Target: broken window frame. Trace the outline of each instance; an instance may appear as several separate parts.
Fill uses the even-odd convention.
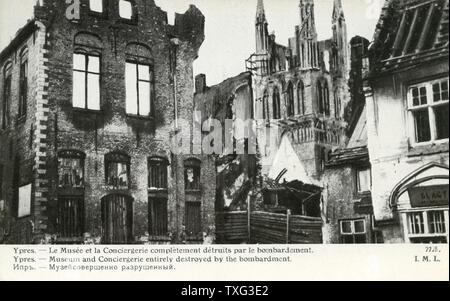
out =
[[[448,244],[449,238],[449,219],[448,208],[423,208],[415,210],[409,210],[401,213],[404,233],[405,240],[409,243],[428,243],[431,241],[437,241],[442,242],[444,238]],[[436,219],[433,220],[433,215],[437,213],[440,215],[441,220],[437,221]],[[440,227],[440,231],[436,231],[437,226]],[[420,219],[413,220],[415,217]],[[433,225],[435,229],[433,232]],[[434,218],[436,218],[436,214]]]
[[[20,119],[26,117],[27,112],[28,92],[28,49],[26,48],[22,50],[20,58],[20,70],[19,95],[19,99],[18,118]]]
[[[438,142],[445,142],[449,140],[448,137],[439,139],[438,134],[438,126],[436,116],[437,118],[436,110],[447,107],[448,111],[449,102],[448,98],[449,90],[449,78],[447,77],[421,83],[409,86],[407,90],[407,103],[409,119],[409,135],[411,144],[414,146],[426,145]],[[423,113],[426,112],[428,119],[428,127],[426,130],[428,131],[429,139],[420,139],[417,127],[418,125],[419,112]],[[433,86],[438,83],[440,87],[440,100],[436,101],[435,102]],[[447,90],[441,90],[442,85],[445,81],[447,85]],[[416,88],[418,95],[414,96],[413,92]],[[421,95],[421,89],[425,89],[426,93]],[[426,103],[422,103],[423,97],[426,97]],[[446,92],[447,96],[447,99],[442,99]],[[416,98],[420,102],[414,103]],[[448,130],[448,125],[446,125]]]
[[[281,119],[281,96],[278,87],[274,87],[272,95],[273,95],[273,100],[272,98],[273,106],[273,119],[277,120]]]
[[[77,189],[84,188],[85,182],[85,161],[86,155],[80,151],[70,150],[66,150],[58,152],[58,185],[60,189]],[[61,160],[68,160],[66,161],[72,160],[74,164],[77,160],[81,173],[81,177],[79,185],[76,183],[77,179],[72,179],[72,185],[62,183],[61,178],[62,174],[61,173]],[[74,168],[74,166],[76,165],[72,164]],[[72,174],[74,171],[72,169]]]
[[[286,105],[287,105],[286,112],[287,117],[294,117],[295,115],[295,108],[294,91],[294,87],[292,83],[293,82],[289,82],[287,90],[287,95],[286,93],[287,98]]]
[[[356,219],[340,220],[339,222],[340,240],[342,244],[365,244],[369,242],[368,239],[368,232],[366,219],[362,218],[361,218]],[[364,227],[364,231],[360,232],[356,232],[356,223],[361,223]],[[350,231],[344,231],[344,225],[345,223],[350,224]],[[351,242],[348,242],[350,238]]]
[[[167,159],[160,157],[150,157],[148,160],[148,190],[168,190],[168,172],[169,162]]]
[[[306,115],[305,98],[305,89],[303,81],[300,80],[297,85],[297,92],[298,110],[298,115],[302,116]]]
[[[100,53],[96,52],[89,52],[77,49],[73,55],[74,64],[73,69],[73,81],[72,102],[73,108],[82,110],[97,111],[101,111],[101,94],[102,96],[101,87],[101,82],[102,78],[101,74],[102,66],[102,57]],[[75,73],[82,73],[84,76],[84,105],[83,107],[75,105]],[[98,83],[96,80],[94,83],[98,88],[98,100],[94,102],[94,101],[91,102],[89,98],[89,75],[98,76]],[[78,69],[75,68],[75,56],[84,56],[84,70]],[[91,57],[94,57],[98,59],[98,71],[89,71],[89,62]]]
[[[4,70],[3,92],[2,111],[2,122],[1,126],[3,130],[7,129],[10,125],[10,109],[12,94],[11,96],[12,88],[12,63],[8,62],[5,67]]]
[[[185,191],[188,192],[199,192],[201,189],[201,166],[202,162],[200,160],[196,159],[189,159],[184,162],[184,167],[185,187]],[[189,180],[189,170],[192,170],[193,177],[193,181],[191,183]]]
[[[105,155],[105,182],[108,187],[112,189],[119,190],[128,190],[131,186],[130,170],[131,164],[131,158],[127,155],[123,153],[117,152],[113,152]],[[119,167],[120,165],[122,170],[125,166],[126,174],[126,181],[123,185],[119,182],[122,174],[119,174]],[[115,171],[115,178],[110,177]]]

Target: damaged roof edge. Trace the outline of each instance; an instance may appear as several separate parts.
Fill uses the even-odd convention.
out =
[[[12,41],[1,51],[0,56],[0,62],[3,62],[7,56],[8,56],[22,43],[38,28],[36,24],[35,23],[35,19],[32,19],[27,22],[27,24],[18,31]]]

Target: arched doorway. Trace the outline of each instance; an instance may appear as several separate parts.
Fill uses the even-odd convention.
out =
[[[133,199],[129,196],[118,194],[112,194],[103,198],[101,202],[102,220],[102,244],[130,244],[133,240]]]
[[[397,184],[390,196],[390,204],[393,209],[397,210],[400,215],[404,237],[406,243],[448,243],[449,239],[449,219],[448,208],[449,180],[448,167],[437,163],[431,163],[421,167],[409,175]]]

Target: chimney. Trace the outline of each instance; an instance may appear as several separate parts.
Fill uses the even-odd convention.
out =
[[[206,84],[206,75],[204,74],[200,74],[195,77],[195,93],[197,94],[205,92],[207,87]]]

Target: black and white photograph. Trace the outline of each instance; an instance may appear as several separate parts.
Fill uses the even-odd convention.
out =
[[[302,246],[365,245],[426,245],[428,252],[448,252],[449,228],[449,0],[34,0],[0,1],[0,245],[49,246],[133,246],[141,248],[180,246],[265,246],[286,245],[287,253],[302,250]]]

